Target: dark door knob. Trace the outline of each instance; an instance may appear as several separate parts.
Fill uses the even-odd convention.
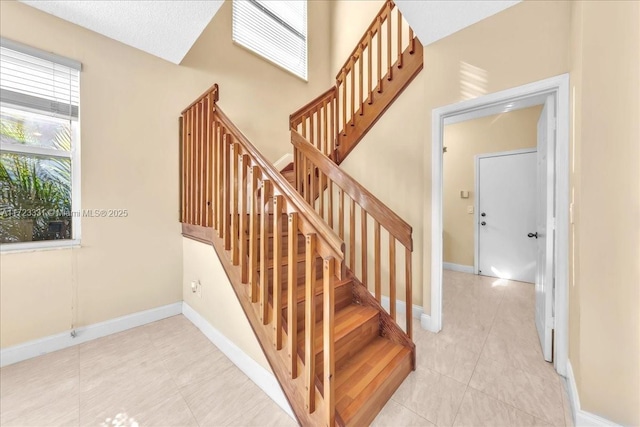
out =
[[[484,213],[483,211],[481,214],[482,217],[485,217],[486,215],[485,211]]]
[[[535,233],[529,233],[526,235],[530,238],[536,238],[537,240],[538,236],[538,233],[537,232]]]
[[[482,226],[485,226],[486,224],[485,220],[484,222],[483,220],[481,223]]]

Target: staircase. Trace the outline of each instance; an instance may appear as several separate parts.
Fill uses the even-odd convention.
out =
[[[422,49],[390,1],[386,3],[339,74],[336,85],[291,116],[291,138],[295,162],[281,173],[254,147],[218,106],[219,90],[216,84],[182,111],[180,119],[180,218],[183,236],[209,244],[214,247],[240,303],[270,365],[283,390],[299,423],[304,426],[368,426],[415,366],[415,346],[412,340],[412,227],[346,173],[338,165],[422,67]],[[403,319],[397,318],[398,294],[407,303]]]
[[[290,129],[295,130],[339,165],[350,153],[388,108],[423,68],[423,48],[393,2],[386,1],[336,76],[335,85],[290,115]]]
[[[412,238],[408,224],[389,232],[389,287],[392,306],[389,313],[381,305],[380,234],[393,214],[348,176],[339,177],[340,169],[322,153],[295,133],[293,142],[308,164],[317,161],[320,181],[331,180],[330,189],[310,203],[310,194],[300,194],[257,150],[218,107],[218,87],[214,86],[185,110],[181,118],[181,219],[183,236],[213,245],[261,346],[301,425],[365,425],[371,422],[393,393],[415,366],[415,347],[411,340],[411,310],[407,312],[407,333],[395,321],[396,264],[395,255],[396,244]],[[355,275],[355,206],[359,206],[364,231],[370,215],[375,230],[376,274],[374,295],[366,288],[366,274]],[[406,299],[411,297],[411,246],[405,251]],[[359,245],[365,272],[369,245]],[[345,232],[350,236],[350,260],[345,260]],[[344,212],[345,198],[350,206],[348,216]]]

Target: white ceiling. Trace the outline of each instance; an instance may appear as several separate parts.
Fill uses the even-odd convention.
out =
[[[461,0],[457,1],[447,0],[430,0],[426,1],[406,0],[396,0],[395,2],[402,14],[414,31],[423,45],[428,45],[499,12],[520,2],[522,0]]]
[[[174,63],[179,64],[219,9],[224,0],[46,0],[18,0],[28,5]],[[396,0],[396,4],[423,44],[427,45],[447,36],[516,4],[522,0],[421,0]]]
[[[112,0],[20,0],[21,2],[136,48],[174,63],[179,64],[223,3],[223,0],[156,0],[134,1]]]

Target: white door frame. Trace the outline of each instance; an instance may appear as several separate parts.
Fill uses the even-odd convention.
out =
[[[479,160],[484,158],[499,157],[521,154],[535,153],[538,149],[530,148],[522,149],[506,151],[478,154],[474,156],[475,179],[474,188],[475,193],[474,194],[474,274],[478,274],[479,270],[479,231],[478,222],[480,221],[479,214]]]
[[[554,353],[554,364],[557,372],[566,377],[568,354],[568,279],[569,199],[569,74],[564,74],[540,81],[434,109],[432,113],[432,142],[431,159],[425,152],[425,162],[431,162],[432,167],[431,186],[431,197],[424,197],[424,212],[432,212],[430,236],[426,226],[423,238],[423,248],[431,247],[431,259],[427,257],[428,251],[424,251],[425,255],[424,264],[431,264],[431,274],[423,277],[424,283],[431,283],[431,316],[423,314],[421,320],[422,327],[437,333],[442,327],[442,309],[443,215],[442,210],[443,130],[445,125],[480,117],[507,112],[516,109],[543,104],[547,95],[554,95],[556,106],[556,116],[555,219],[556,225],[554,260],[555,293],[554,310],[555,314]],[[424,189],[428,192],[428,184]]]

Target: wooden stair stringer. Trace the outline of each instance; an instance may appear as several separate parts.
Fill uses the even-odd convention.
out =
[[[324,414],[324,403],[320,393],[316,393],[315,411],[309,414],[305,407],[304,397],[305,383],[303,374],[292,380],[288,368],[288,360],[285,351],[277,351],[274,344],[272,328],[264,326],[260,319],[258,304],[252,304],[249,292],[249,285],[241,283],[241,267],[233,265],[229,251],[225,250],[223,239],[219,238],[212,228],[182,223],[182,236],[198,241],[212,245],[218,257],[256,337],[263,352],[284,394],[300,425],[307,426],[325,425]],[[304,369],[298,369],[301,374]]]
[[[417,42],[413,53],[410,53],[410,47],[406,48],[402,55],[402,67],[398,69],[398,62],[392,66],[392,79],[388,81],[388,72],[383,78],[383,89],[381,93],[374,89],[372,103],[364,102],[364,110],[359,109],[354,113],[353,125],[349,122],[338,134],[337,147],[333,154],[333,160],[339,165],[357,145],[393,103],[408,86],[423,68],[423,47],[421,43]]]

